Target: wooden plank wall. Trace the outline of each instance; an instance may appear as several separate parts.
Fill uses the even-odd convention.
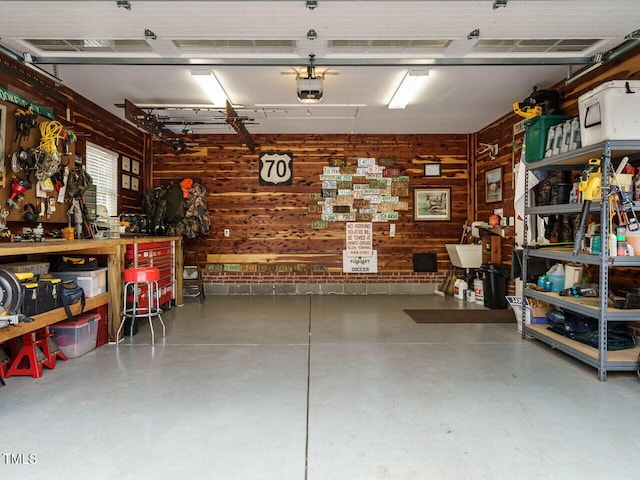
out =
[[[7,57],[0,56],[0,87],[53,111],[55,119],[78,134],[78,141],[71,148],[71,153],[78,153],[84,156],[86,152],[86,142],[88,141],[118,153],[142,160],[150,154],[145,151],[145,134],[63,85],[56,84],[51,80]],[[19,147],[15,141],[15,113],[18,106],[3,102],[7,107],[7,128],[5,146],[5,150],[9,155]],[[140,211],[142,191],[121,190],[119,197],[119,211]],[[66,222],[67,206],[60,204],[51,219],[43,219],[43,223],[58,224]],[[23,148],[38,146],[40,133],[34,128],[29,140],[22,143]],[[20,213],[15,211],[8,217],[9,225],[22,226]],[[9,188],[0,189],[0,203],[4,204],[9,194]],[[4,161],[9,185],[11,178],[11,169],[9,160],[5,157]],[[26,193],[25,201],[33,203],[35,197],[33,189]],[[73,164],[73,154],[62,159],[66,164]],[[40,121],[48,119],[41,117]],[[62,146],[57,149],[62,152]]]
[[[259,135],[254,138],[258,147],[255,155],[239,144],[236,135],[191,137],[187,140],[200,144],[189,153],[178,156],[169,152],[153,153],[153,184],[157,185],[168,180],[188,177],[200,179],[208,191],[208,208],[211,216],[212,230],[209,238],[200,240],[191,246],[206,254],[234,254],[246,261],[254,254],[256,263],[260,263],[264,254],[286,255],[289,261],[304,263],[320,263],[332,268],[342,268],[342,251],[345,247],[345,222],[331,223],[328,229],[311,230],[311,220],[320,219],[320,214],[307,213],[309,194],[322,191],[319,176],[331,158],[345,159],[348,164],[356,164],[359,157],[394,158],[402,174],[410,177],[410,210],[400,213],[395,238],[389,237],[389,223],[374,223],[373,245],[378,251],[379,270],[413,271],[413,253],[437,253],[439,269],[447,269],[448,259],[444,244],[459,241],[462,226],[470,209],[468,190],[469,172],[468,135]],[[417,222],[413,220],[413,188],[430,186],[452,188],[452,220],[447,222]],[[258,156],[261,151],[286,151],[294,154],[293,186],[258,186]],[[423,163],[436,161],[442,164],[442,178],[423,178]],[[223,229],[229,229],[230,237],[223,237]]]

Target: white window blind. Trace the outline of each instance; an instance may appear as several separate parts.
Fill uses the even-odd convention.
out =
[[[116,216],[118,205],[117,201],[118,195],[117,185],[118,165],[118,154],[93,144],[87,143],[86,152],[86,170],[92,178],[96,189],[97,204],[106,206],[110,216]]]

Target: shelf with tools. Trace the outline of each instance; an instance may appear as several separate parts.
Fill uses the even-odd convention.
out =
[[[592,265],[599,268],[598,297],[584,297],[562,296],[557,293],[540,291],[525,287],[523,291],[523,303],[526,298],[539,299],[558,308],[596,319],[598,323],[598,347],[593,347],[551,331],[546,324],[525,324],[525,312],[523,312],[523,338],[528,336],[541,341],[597,369],[599,379],[604,382],[608,371],[635,371],[638,367],[639,346],[620,351],[608,351],[608,322],[639,321],[640,310],[614,308],[609,298],[609,268],[614,267],[640,267],[640,256],[616,256],[611,254],[609,242],[602,240],[601,252],[594,254],[580,248],[588,215],[610,220],[611,206],[608,201],[592,201],[589,209],[584,203],[568,203],[552,205],[530,206],[527,198],[525,206],[525,217],[533,219],[548,215],[581,215],[581,224],[573,247],[536,244],[528,241],[528,222],[525,222],[523,261],[523,278],[527,279],[527,263],[533,258]],[[610,182],[615,181],[614,162],[619,164],[623,156],[637,159],[640,152],[640,140],[605,141],[565,153],[526,164],[525,168],[529,171],[541,170],[546,171],[560,170],[583,171],[583,181],[587,175],[598,175],[596,188],[605,196],[612,191]],[[608,239],[611,229],[608,221],[601,221],[600,233],[601,239]],[[632,207],[633,212],[640,210],[640,206],[636,201]],[[528,174],[525,183],[525,191],[528,191]]]

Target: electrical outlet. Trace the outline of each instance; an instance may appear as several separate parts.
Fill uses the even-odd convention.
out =
[[[390,224],[389,227],[389,233],[390,237],[395,237],[396,231],[396,225],[394,224]]]
[[[224,237],[229,237],[230,235],[230,230],[228,229],[224,229],[223,232]]]

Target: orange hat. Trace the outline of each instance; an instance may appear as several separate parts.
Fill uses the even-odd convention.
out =
[[[180,182],[183,194],[183,198],[188,198],[189,194],[189,191],[193,183],[193,180],[189,178],[186,178]]]

